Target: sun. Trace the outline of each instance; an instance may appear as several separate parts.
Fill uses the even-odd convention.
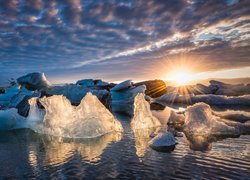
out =
[[[193,80],[192,75],[188,72],[184,70],[179,70],[175,72],[174,72],[169,79],[169,80],[173,82],[177,85],[179,86],[183,85],[187,85],[189,83]]]

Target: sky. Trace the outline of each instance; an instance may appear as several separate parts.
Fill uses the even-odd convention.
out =
[[[16,78],[25,74],[36,71],[45,73],[49,80],[55,83],[64,82],[74,82],[79,79],[92,78],[98,78],[109,81],[119,81],[130,79],[135,81],[149,79],[169,79],[177,73],[184,71],[198,78],[220,77],[224,78],[245,77],[250,77],[250,1],[246,0],[136,0],[81,0],[0,0],[0,84],[11,78]]]

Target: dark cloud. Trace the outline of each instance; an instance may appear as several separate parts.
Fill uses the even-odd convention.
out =
[[[249,36],[250,16],[250,2],[246,0],[224,0],[220,1],[208,0],[150,0],[146,1],[120,0],[91,1],[71,0],[0,0],[0,61],[1,77],[0,81],[32,71],[43,71],[54,77],[66,75],[74,78],[78,75],[85,76],[101,76],[111,79],[122,79],[128,76],[141,77],[146,74],[150,78],[156,77],[152,71],[147,71],[152,67],[158,68],[164,59],[170,62],[180,55],[206,58],[206,70],[214,70],[238,67],[250,66],[249,52],[250,52]]]

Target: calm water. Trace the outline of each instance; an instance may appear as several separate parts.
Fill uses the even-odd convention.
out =
[[[30,178],[49,179],[47,178],[64,179],[70,178],[97,179],[119,178],[128,179],[177,179],[181,178],[186,179],[250,179],[250,135],[243,135],[239,138],[228,138],[213,143],[210,151],[203,152],[190,150],[188,142],[185,137],[177,137],[178,144],[173,152],[169,153],[164,153],[155,151],[148,147],[149,135],[151,132],[144,131],[134,134],[129,128],[130,118],[123,115],[116,114],[117,118],[121,121],[125,129],[125,133],[121,134],[117,133],[109,134],[99,138],[88,140],[76,140],[51,137],[34,133],[29,130],[18,130],[0,133],[0,179],[11,178],[25,179]]]

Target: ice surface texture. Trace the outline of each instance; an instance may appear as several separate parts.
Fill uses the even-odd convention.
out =
[[[208,138],[211,136],[223,136],[238,135],[246,133],[250,132],[246,130],[248,126],[249,128],[249,124],[240,123],[236,122],[232,122],[225,119],[221,119],[220,117],[213,115],[213,113],[209,105],[208,105],[204,103],[198,103],[196,104],[188,107],[185,113],[185,120],[184,131],[187,136],[191,135],[195,137],[196,135],[200,135],[204,137]]]
[[[48,88],[51,84],[46,78],[44,73],[34,72],[35,73],[30,73],[24,76],[18,78],[17,81],[20,85],[24,85],[27,89],[32,90],[37,90],[44,89]]]
[[[87,93],[78,106],[72,106],[69,100],[65,97],[60,95],[56,95],[49,97],[43,97],[40,101],[45,108],[46,113],[43,121],[41,126],[36,126],[36,131],[41,133],[64,137],[75,138],[90,138],[100,136],[110,132],[117,131],[122,132],[123,130],[121,123],[114,118],[114,117],[105,107],[98,99],[98,98],[90,93]]]
[[[157,118],[152,115],[152,112],[151,112],[149,103],[145,100],[144,96],[146,96],[142,93],[140,93],[135,97],[134,104],[134,115],[131,122],[131,127],[133,130],[140,129],[146,129],[156,127],[161,125],[161,124]]]
[[[16,108],[9,108],[11,109],[4,110],[0,110],[0,130],[9,130],[13,129],[26,128],[27,126],[26,122],[26,118],[23,117],[19,115]]]
[[[143,85],[137,87],[133,86],[132,82],[129,80],[127,80],[117,85],[111,89],[112,105],[112,110],[115,112],[122,112],[127,114],[131,116],[133,115],[133,109],[134,109],[133,105],[135,97],[138,93],[144,93],[146,89],[146,87],[147,86]]]

